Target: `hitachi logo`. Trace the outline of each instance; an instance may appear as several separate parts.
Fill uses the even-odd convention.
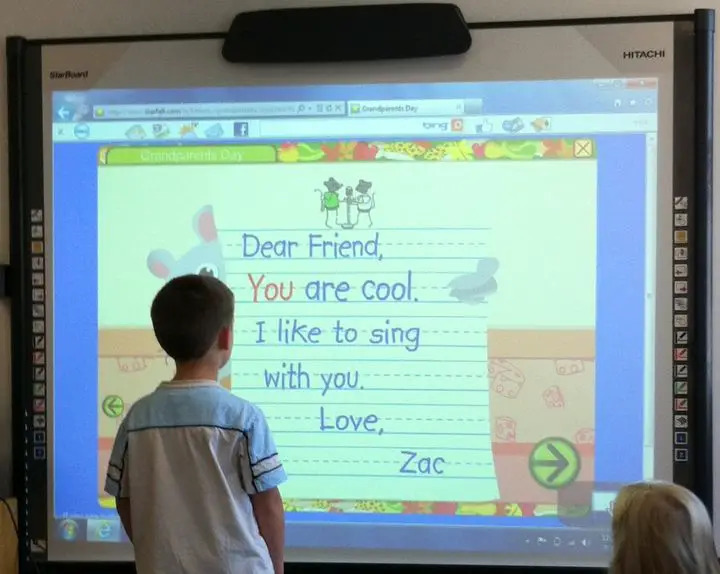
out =
[[[641,50],[634,50],[632,51],[627,51],[623,52],[623,59],[656,59],[665,57],[665,50],[649,50],[645,51]]]
[[[52,80],[59,79],[87,79],[89,75],[89,71],[75,71],[67,70],[65,71],[51,71],[48,77]]]

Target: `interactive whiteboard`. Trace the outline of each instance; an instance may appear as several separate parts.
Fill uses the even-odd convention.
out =
[[[284,487],[290,561],[605,565],[609,550],[609,511],[620,484],[655,477],[677,480],[692,451],[687,432],[687,374],[687,341],[691,334],[691,195],[676,175],[685,163],[672,150],[682,143],[692,150],[693,131],[677,127],[692,104],[677,83],[692,85],[692,21],[475,30],[473,50],[465,57],[409,63],[244,67],[223,63],[218,38],[41,46],[37,53],[36,101],[42,108],[42,175],[30,214],[28,308],[31,312],[34,473],[47,465],[49,557],[54,560],[129,560],[130,547],[102,486],[114,433],[131,404],[173,373],[154,337],[148,309],[153,296],[168,278],[187,273],[212,274],[227,283],[236,295],[235,349],[219,383],[263,408],[290,479]],[[654,47],[654,58],[634,57],[638,45]]]

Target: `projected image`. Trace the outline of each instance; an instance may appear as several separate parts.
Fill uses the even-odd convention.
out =
[[[487,553],[584,552],[585,561],[604,562],[608,549],[609,508],[619,485],[654,476],[655,228],[657,129],[657,81],[647,79],[435,84],[403,84],[179,90],[112,90],[54,94],[53,159],[53,519],[77,521],[82,542],[127,542],[104,486],[110,451],[119,425],[137,400],[174,375],[174,367],[154,338],[149,310],[154,295],[171,278],[185,274],[207,274],[225,281],[236,297],[234,355],[220,374],[220,385],[263,409],[290,480],[281,486],[287,512],[287,548],[303,551],[398,553],[463,553],[477,563]],[[615,105],[622,98],[636,103],[626,108]]]
[[[222,375],[222,385],[263,407],[291,479],[283,489],[287,510],[301,512],[534,516],[556,513],[557,490],[577,480],[593,480],[597,164],[593,140],[556,138],[544,140],[356,141],[178,148],[114,147],[100,149],[98,182],[99,254],[99,391],[98,492],[103,505],[115,504],[103,498],[105,471],[116,428],[132,403],[174,373],[153,335],[147,304],[164,280],[187,273],[211,274],[225,281],[237,295],[234,359]]]

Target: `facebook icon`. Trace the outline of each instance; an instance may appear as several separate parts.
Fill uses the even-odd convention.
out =
[[[234,122],[234,137],[247,137],[249,133],[249,126],[248,122]]]

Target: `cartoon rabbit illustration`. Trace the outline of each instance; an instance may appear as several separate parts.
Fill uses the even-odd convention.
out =
[[[164,281],[168,281],[175,277],[188,274],[210,275],[224,282],[226,276],[221,244],[219,240],[214,218],[212,206],[207,205],[198,210],[193,218],[193,230],[201,242],[191,248],[182,256],[175,258],[172,253],[164,249],[153,250],[147,257],[147,265],[151,273]],[[223,386],[230,388],[231,367],[229,362],[220,372],[220,381]]]

